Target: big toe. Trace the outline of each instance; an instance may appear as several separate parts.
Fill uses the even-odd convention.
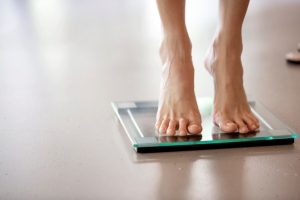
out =
[[[198,134],[202,132],[202,125],[201,127],[200,123],[193,122],[189,124],[188,128],[188,132],[191,134]]]
[[[230,132],[234,132],[236,131],[238,127],[237,124],[229,120],[226,120],[222,121],[218,124],[221,130],[225,132],[232,133]]]

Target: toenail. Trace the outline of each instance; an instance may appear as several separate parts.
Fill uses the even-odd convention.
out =
[[[190,128],[199,128],[199,126],[194,124],[195,125],[191,125]]]
[[[244,126],[242,129],[242,132],[247,132],[247,130]]]
[[[256,123],[257,127],[259,127],[261,125],[258,123]]]
[[[228,123],[225,125],[230,126],[234,126],[236,124],[232,123]]]
[[[254,129],[258,128],[254,125],[252,125],[252,128]]]

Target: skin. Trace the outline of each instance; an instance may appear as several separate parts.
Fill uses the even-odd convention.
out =
[[[160,49],[160,55],[163,67],[162,73],[159,103],[155,126],[157,130],[170,136],[175,135],[177,129],[180,136],[186,136],[188,133],[193,134],[198,134],[202,132],[201,120],[201,116],[198,108],[194,91],[194,69],[191,55],[192,47],[185,23],[185,0],[157,0],[157,4],[163,28],[163,38]],[[212,120],[215,125],[219,126],[221,130],[231,133],[237,130],[241,133],[245,133],[256,130],[259,126],[259,121],[252,113],[248,104],[243,84],[243,69],[241,59],[242,47],[242,26],[249,2],[249,0],[219,0],[219,14],[218,27],[215,34],[213,42],[206,55],[204,66],[213,77],[215,90],[214,101],[212,113]]]

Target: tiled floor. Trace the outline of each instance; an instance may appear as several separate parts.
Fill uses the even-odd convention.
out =
[[[298,138],[294,145],[166,153],[146,154],[135,153],[110,105],[110,101],[135,100],[157,100],[161,67],[157,51],[160,40],[160,24],[154,1],[91,1],[60,1],[33,0],[29,1],[0,1],[0,199],[258,199],[300,199],[300,143]],[[253,95],[300,134],[300,66],[287,64],[284,58],[285,53],[296,50],[296,46],[300,41],[300,2],[296,0],[261,0],[251,1],[244,25],[244,50],[243,59],[245,71],[244,81],[247,92]],[[217,1],[208,1],[187,0],[187,24],[193,44],[193,57],[196,70],[196,96],[211,96],[213,92],[212,80],[203,68],[203,56],[212,39],[216,25]]]

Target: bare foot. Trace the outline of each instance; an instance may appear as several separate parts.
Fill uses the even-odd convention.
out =
[[[191,56],[191,44],[189,38],[185,36],[177,37],[165,36],[160,49],[160,54],[163,65],[163,69],[162,76],[158,110],[156,118],[156,123],[155,127],[162,133],[166,133],[171,136],[175,135],[177,129],[180,136],[185,136],[189,133],[194,134],[199,134],[202,130],[200,113],[197,104],[194,92],[194,69]]]
[[[256,130],[260,126],[257,118],[253,115],[248,104],[243,84],[243,69],[241,61],[242,45],[241,41],[229,45],[221,39],[217,38],[212,46],[207,53],[205,61],[205,66],[212,76],[213,76],[215,89],[214,103],[212,113],[212,119],[214,124],[220,127],[221,130],[227,132],[233,132],[237,130],[241,133],[245,133]]]

